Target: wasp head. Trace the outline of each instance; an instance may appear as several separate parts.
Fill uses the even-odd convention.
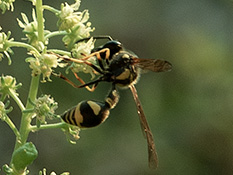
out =
[[[112,41],[109,41],[105,44],[92,50],[92,53],[99,51],[103,49],[104,49],[108,48],[110,51],[109,61],[110,60],[111,60],[113,56],[114,55],[120,51],[123,50],[123,46],[122,45],[119,41],[115,40],[110,40]],[[104,53],[99,54],[102,56],[100,57],[104,59],[106,58],[106,54]]]

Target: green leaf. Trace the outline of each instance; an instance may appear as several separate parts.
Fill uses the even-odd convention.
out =
[[[37,158],[38,154],[38,152],[36,148],[33,143],[29,142],[27,142],[16,150],[14,151],[13,156],[12,162],[14,167],[17,171],[23,170],[29,165]]]

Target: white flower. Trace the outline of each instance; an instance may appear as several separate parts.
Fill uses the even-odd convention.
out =
[[[15,0],[0,0],[0,8],[2,11],[2,13],[5,13],[6,10],[10,10],[13,11],[14,9],[13,2],[14,4]]]
[[[42,74],[43,76],[42,82],[46,82],[46,78],[49,81],[51,81],[50,77],[52,73],[52,68],[55,68],[61,64],[61,68],[63,65],[62,63],[58,63],[62,60],[57,59],[57,56],[53,54],[42,54],[39,58],[35,58],[31,57],[26,59],[27,60],[25,61],[30,63],[29,67],[32,69],[32,76],[36,76]]]

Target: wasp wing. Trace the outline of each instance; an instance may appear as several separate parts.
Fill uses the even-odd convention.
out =
[[[143,110],[142,106],[137,94],[137,91],[134,85],[133,84],[129,86],[133,95],[133,97],[135,101],[137,107],[137,111],[140,119],[141,126],[143,130],[143,134],[146,136],[148,148],[148,152],[149,166],[151,168],[157,168],[158,164],[157,152],[156,151],[155,144],[154,142],[152,133],[150,129],[144,113]]]
[[[149,70],[155,72],[163,72],[170,71],[172,68],[172,64],[169,62],[165,60],[157,59],[146,59],[138,58],[134,57],[133,60],[133,64],[138,67],[144,70]]]

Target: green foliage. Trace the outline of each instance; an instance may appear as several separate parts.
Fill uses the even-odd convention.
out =
[[[71,135],[74,139],[78,139],[79,128],[73,126],[71,127],[60,120],[58,123],[47,124],[47,119],[52,120],[60,117],[54,113],[58,106],[57,102],[49,95],[43,95],[38,98],[38,87],[41,82],[51,81],[50,76],[57,73],[54,72],[57,67],[71,69],[74,67],[76,72],[92,73],[92,70],[87,69],[85,64],[77,63],[69,66],[61,61],[59,54],[70,56],[71,49],[77,59],[83,57],[82,53],[89,54],[94,46],[94,40],[92,39],[86,42],[80,42],[75,45],[76,41],[90,36],[90,33],[95,29],[91,27],[91,22],[88,22],[89,16],[88,10],[79,11],[80,1],[76,0],[74,4],[62,3],[61,5],[61,9],[59,10],[47,5],[43,5],[42,0],[31,0],[32,4],[36,7],[32,9],[32,21],[30,21],[26,14],[21,13],[21,19],[17,19],[19,25],[25,35],[24,41],[27,41],[27,43],[20,41],[14,41],[14,39],[10,37],[11,33],[10,31],[6,33],[2,32],[0,34],[0,62],[4,56],[8,58],[8,64],[12,64],[12,59],[10,56],[13,52],[13,47],[18,47],[27,49],[29,57],[25,55],[25,60],[31,70],[31,79],[30,88],[28,91],[28,98],[26,104],[21,100],[20,95],[16,91],[23,85],[20,83],[16,84],[16,79],[12,76],[8,75],[0,77],[0,118],[2,121],[7,123],[16,136],[15,148],[12,155],[11,161],[9,165],[4,165],[3,169],[6,174],[15,175],[23,175],[29,173],[27,166],[33,163],[33,162],[37,157],[38,153],[35,145],[27,140],[30,132],[38,131],[42,129],[61,128],[67,135]],[[58,18],[57,25],[57,31],[50,31],[45,29],[45,20],[43,16],[44,10],[47,10],[51,12]],[[12,98],[20,108],[21,112],[18,114],[21,119],[20,127],[17,127],[11,119],[8,114],[12,112],[13,108],[7,98]],[[63,34],[62,40],[67,47],[63,50],[55,49],[49,49],[49,39]],[[0,8],[4,14],[7,10],[13,11],[13,1],[0,0]],[[38,174],[46,175],[46,168]],[[31,124],[33,120],[36,120],[36,125]],[[70,136],[67,136],[68,140],[72,143]],[[61,174],[64,175],[70,174],[66,172]],[[53,171],[51,175],[55,174]],[[42,81],[40,78],[42,75]]]
[[[16,169],[17,171],[21,171],[23,172],[27,166],[31,164],[36,159],[38,155],[38,151],[36,149],[35,145],[33,143],[29,142],[26,143],[15,150],[12,157],[12,161],[13,169]]]

